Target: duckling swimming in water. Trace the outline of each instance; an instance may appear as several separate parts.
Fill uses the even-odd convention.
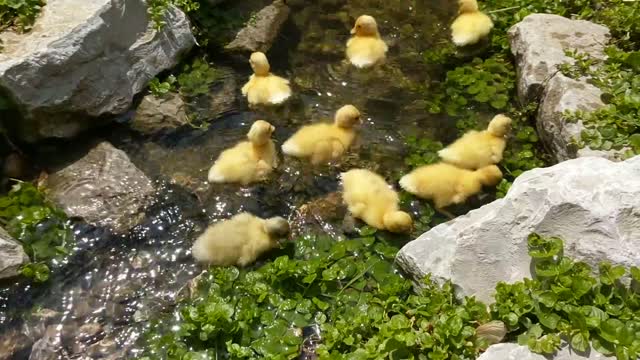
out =
[[[300,129],[287,140],[282,146],[283,153],[290,156],[301,158],[309,158],[314,165],[325,163],[338,158],[350,147],[355,137],[356,133],[354,126],[361,122],[359,110],[352,105],[345,105],[336,112],[333,124],[326,123],[322,123],[305,126]]]
[[[343,199],[349,210],[355,217],[359,218],[369,225],[378,229],[401,233],[410,231],[412,227],[412,220],[409,214],[399,210],[399,196],[385,180],[379,175],[371,171],[364,169],[353,169],[341,174],[343,193]]]
[[[376,21],[373,17],[366,15],[362,15],[356,21],[351,33],[354,36],[348,40],[346,52],[347,57],[352,64],[360,68],[366,68],[382,62],[385,60],[388,49],[387,45],[381,38],[378,29]]]
[[[483,131],[477,131],[473,130],[466,133],[460,138],[437,153],[442,158],[444,162],[458,166],[463,168],[475,170],[489,165],[499,163],[502,159],[506,144],[506,135],[510,130],[512,121],[509,117],[502,115],[497,115],[491,121],[487,129]]]
[[[214,183],[240,183],[245,186],[250,183],[264,180],[272,171],[277,165],[277,156],[275,144],[271,139],[271,135],[276,128],[264,120],[256,120],[252,125],[247,135],[248,141],[244,141],[237,144],[233,147],[223,151],[210,169],[208,175],[208,181]]]
[[[241,90],[243,95],[247,97],[248,101],[251,106],[258,105],[272,105],[281,104],[291,96],[291,91],[288,80],[270,73],[270,65],[265,54],[261,52],[254,52],[251,56],[249,61],[254,73],[250,76],[249,81],[245,84]]]
[[[210,225],[203,234],[199,236],[192,246],[192,254],[196,261],[218,266],[226,266],[237,265],[243,267],[252,263],[264,253],[278,247],[278,239],[286,236],[289,231],[289,224],[283,217],[275,217],[265,220],[245,212],[236,215],[229,219]]]
[[[451,25],[452,39],[456,46],[465,46],[475,44],[488,35],[493,27],[493,22],[487,15],[479,11],[477,0],[459,0],[459,15]]]

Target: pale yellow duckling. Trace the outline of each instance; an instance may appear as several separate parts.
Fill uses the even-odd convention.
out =
[[[312,164],[316,164],[325,163],[342,156],[351,145],[356,135],[354,126],[361,122],[360,117],[360,113],[357,108],[352,105],[345,105],[336,112],[333,124],[326,123],[322,123],[305,126],[300,129],[285,142],[282,146],[283,153],[290,156],[301,158],[310,158]]]
[[[459,15],[451,25],[452,39],[456,46],[465,46],[475,44],[488,35],[493,27],[493,22],[487,15],[479,11],[477,0],[459,0]]]
[[[493,164],[474,171],[459,168],[453,165],[442,163],[419,167],[401,178],[399,182],[400,186],[406,191],[424,199],[432,199],[437,210],[451,217],[454,217],[449,213],[442,209],[453,204],[460,204],[465,202],[469,197],[478,193],[482,190],[482,186],[493,186],[498,184],[502,178],[502,174],[499,168]]]
[[[264,120],[256,120],[252,125],[247,135],[248,141],[241,142],[221,153],[209,171],[208,176],[208,181],[214,183],[238,183],[246,185],[250,183],[264,180],[272,171],[277,165],[277,156],[275,144],[271,139],[271,135],[276,128]]]
[[[369,67],[384,62],[388,48],[384,41],[380,37],[376,21],[373,17],[366,15],[362,15],[356,21],[351,33],[354,36],[348,40],[347,45],[346,54],[349,61],[357,67],[362,68]]]
[[[232,265],[245,266],[251,264],[264,253],[278,247],[278,239],[286,236],[289,231],[289,224],[283,217],[276,217],[264,220],[249,213],[240,213],[229,219],[210,225],[203,234],[199,236],[192,246],[192,255],[199,262],[220,266],[228,266]]]
[[[369,225],[378,229],[401,233],[410,231],[412,227],[412,219],[410,215],[405,212],[399,210],[399,197],[396,191],[387,183],[383,177],[371,171],[364,169],[353,169],[341,174],[343,193],[343,199],[349,210],[353,216],[362,220]]]
[[[497,164],[502,160],[507,141],[506,136],[510,129],[512,121],[509,117],[502,115],[497,115],[491,121],[487,129],[483,131],[477,131],[473,130],[466,133],[460,138],[453,143],[438,152],[443,161],[467,169],[478,169],[493,164]]]
[[[243,95],[246,96],[250,105],[273,105],[282,103],[291,96],[291,91],[288,80],[270,73],[270,65],[265,54],[261,52],[254,52],[251,56],[249,61],[254,73],[250,76],[249,81],[245,84],[241,90]]]

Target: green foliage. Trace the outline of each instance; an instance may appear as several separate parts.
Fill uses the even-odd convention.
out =
[[[405,164],[412,169],[422,166],[436,163],[440,160],[437,152],[443,148],[443,143],[426,138],[417,139],[415,136],[409,136],[405,141],[409,155],[404,160]]]
[[[32,184],[24,182],[17,182],[6,196],[0,198],[0,222],[11,235],[22,244],[25,251],[33,263],[25,266],[21,270],[22,274],[40,282],[48,280],[49,269],[47,264],[50,260],[57,259],[67,254],[72,246],[70,228],[65,214],[47,201],[41,191]]]
[[[148,0],[148,13],[157,31],[161,30],[166,25],[165,16],[170,6],[177,6],[186,13],[188,13],[199,9],[200,3],[196,0]]]
[[[160,81],[157,77],[152,79],[149,84],[149,89],[153,95],[157,97],[161,97],[174,90],[175,90],[176,77],[173,75],[169,75],[164,81]]]
[[[222,77],[222,73],[215,68],[209,65],[207,61],[203,59],[197,58],[189,65],[184,65],[182,72],[178,76],[177,81],[179,90],[182,95],[187,97],[192,96],[196,96],[208,94],[210,90],[210,86]]]
[[[245,14],[232,6],[213,6],[204,1],[198,10],[190,14],[194,27],[193,31],[199,44],[203,46],[213,45],[215,47],[221,47],[232,41],[237,32],[250,18],[250,14]]]
[[[469,297],[460,303],[455,297],[452,285],[448,283],[440,287],[427,278],[420,294],[413,295],[411,283],[396,272],[392,264],[397,248],[391,246],[370,228],[361,230],[361,238],[339,241],[324,236],[295,239],[293,254],[279,257],[254,270],[239,270],[235,267],[211,268],[200,282],[199,297],[180,305],[174,315],[180,319],[174,324],[163,320],[151,328],[148,339],[150,346],[145,359],[167,358],[172,359],[221,358],[242,359],[293,359],[299,356],[302,339],[299,329],[311,325],[319,325],[323,340],[316,350],[320,359],[475,359],[483,344],[475,338],[475,326],[490,319],[486,306]]]
[[[13,27],[22,32],[26,32],[30,29],[45,3],[43,0],[0,0],[0,32],[9,27]]]
[[[600,265],[598,276],[594,275],[591,268],[585,263],[575,261],[564,256],[562,239],[555,238],[545,238],[533,233],[528,239],[529,253],[533,261],[533,267],[536,280],[526,279],[515,284],[498,283],[496,290],[496,303],[491,306],[492,316],[505,322],[512,334],[518,334],[518,342],[523,345],[528,345],[532,351],[549,354],[559,348],[561,339],[566,339],[576,351],[582,352],[588,349],[590,344],[598,351],[606,355],[615,355],[619,360],[636,359],[640,354],[640,295],[621,280],[628,273],[624,268],[604,263]],[[636,267],[631,270],[631,277],[640,275]]]

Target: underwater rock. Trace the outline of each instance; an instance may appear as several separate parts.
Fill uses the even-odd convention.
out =
[[[258,12],[253,18],[248,21],[247,26],[240,30],[233,41],[224,48],[229,51],[247,55],[253,52],[259,51],[266,53],[271,47],[288,17],[290,12],[289,7],[281,0],[276,0],[271,5],[267,6]]]
[[[5,331],[0,335],[0,360],[7,360],[16,359],[15,355],[20,352],[27,350],[33,344],[33,340],[32,340],[26,335],[22,333],[16,329],[11,329],[13,330]]]
[[[23,34],[7,31],[0,34],[5,49],[0,53],[0,86],[18,106],[24,118],[16,125],[19,136],[24,140],[31,141],[52,137],[70,138],[85,129],[103,123],[95,117],[123,113],[131,106],[134,95],[146,87],[148,81],[159,73],[176,65],[179,56],[189,50],[195,43],[187,16],[176,7],[170,6],[165,16],[166,25],[159,32],[148,16],[146,1],[140,0],[116,1],[108,0],[87,1],[83,0],[49,0],[37,20],[32,31]]]
[[[123,233],[139,223],[144,215],[144,208],[151,204],[154,188],[150,180],[132,163],[124,152],[117,149],[107,142],[102,142],[94,148],[86,155],[74,163],[50,175],[46,183],[50,198],[62,208],[71,217],[77,217],[95,225],[109,227],[116,233]]]
[[[498,281],[513,282],[532,277],[527,242],[528,235],[535,232],[545,236],[557,236],[565,241],[565,255],[585,262],[595,268],[602,261],[627,266],[640,266],[640,155],[626,161],[617,163],[598,157],[581,158],[567,161],[551,167],[528,171],[518,177],[505,197],[430,230],[402,248],[396,258],[397,263],[418,282],[429,272],[438,280],[450,279],[462,295],[474,295],[482,301],[490,303]]]
[[[61,354],[59,354],[60,344],[59,332],[55,329],[60,325],[49,325],[46,331],[44,337],[37,341],[33,344],[29,360],[55,360],[59,358]]]
[[[551,357],[547,357],[540,354],[533,353],[527,346],[523,346],[511,343],[503,343],[490,346],[477,360],[509,360],[513,359],[524,360],[547,360],[551,359],[556,360],[584,360],[582,359],[596,360],[615,359],[615,357],[608,357],[601,354],[594,350],[591,351],[587,354],[581,355],[570,349],[570,347],[565,344],[565,346]]]
[[[19,268],[23,265],[29,262],[29,258],[24,251],[22,245],[14,239],[0,226],[0,279],[8,278],[16,276],[19,274]]]
[[[187,124],[188,120],[185,103],[177,93],[169,93],[160,98],[150,94],[144,97],[138,107],[130,125],[135,130],[141,133],[149,135],[165,130],[172,130]]]
[[[346,207],[343,203],[341,192],[332,192],[323,197],[315,199],[297,208],[289,220],[291,228],[292,237],[302,236],[310,232],[323,232],[329,234],[335,238],[342,237],[343,233],[343,223],[347,213]]]

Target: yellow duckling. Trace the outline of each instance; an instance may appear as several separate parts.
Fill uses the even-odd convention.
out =
[[[377,174],[365,169],[353,169],[341,174],[342,185],[343,189],[343,199],[349,210],[354,216],[362,220],[369,225],[378,229],[394,232],[409,232],[412,227],[412,219],[408,213],[399,210],[399,195],[386,182],[384,178]]]
[[[456,46],[465,46],[475,44],[488,35],[493,27],[493,22],[487,15],[479,11],[477,0],[459,0],[459,15],[454,21],[451,26],[452,36],[452,40]]]
[[[336,112],[333,124],[326,123],[322,123],[305,126],[300,129],[285,142],[282,146],[283,153],[290,156],[301,158],[310,158],[313,165],[325,163],[338,158],[351,146],[356,134],[354,127],[357,123],[361,123],[360,117],[360,113],[357,108],[352,105],[345,105]]]
[[[373,17],[366,15],[362,15],[356,21],[355,25],[351,31],[353,37],[348,40],[346,52],[347,57],[351,63],[357,67],[362,68],[369,67],[384,61],[388,50],[387,46],[380,36],[376,21]]]
[[[240,213],[229,219],[210,225],[203,234],[199,236],[192,246],[192,254],[197,261],[218,266],[228,266],[232,265],[245,266],[252,263],[264,253],[278,247],[278,239],[286,236],[289,231],[289,224],[283,217],[275,217],[265,220],[248,213]]]
[[[419,167],[401,178],[399,182],[400,186],[406,191],[424,199],[432,199],[437,210],[451,217],[454,217],[449,213],[442,209],[453,204],[459,204],[463,203],[471,196],[480,192],[483,186],[493,186],[499,183],[502,178],[502,174],[499,168],[493,164],[474,171],[459,168],[453,165],[442,163]]]
[[[277,156],[275,144],[271,139],[271,135],[276,128],[264,120],[259,120],[253,123],[247,136],[250,141],[244,141],[239,143],[233,147],[223,151],[210,169],[208,175],[208,181],[212,183],[240,183],[245,186],[250,183],[264,180],[272,171],[277,165]]]
[[[255,74],[250,76],[249,81],[245,84],[241,90],[243,95],[247,97],[250,105],[273,105],[282,103],[291,96],[291,90],[289,86],[289,81],[283,78],[277,76],[270,73],[270,65],[265,54],[261,52],[254,52],[251,56],[249,62]]]
[[[468,169],[478,169],[493,164],[499,163],[502,159],[506,144],[506,135],[510,130],[512,121],[509,117],[502,115],[497,115],[491,121],[487,129],[483,131],[470,131],[466,133],[459,139],[445,148],[439,151],[438,154],[444,162]]]

